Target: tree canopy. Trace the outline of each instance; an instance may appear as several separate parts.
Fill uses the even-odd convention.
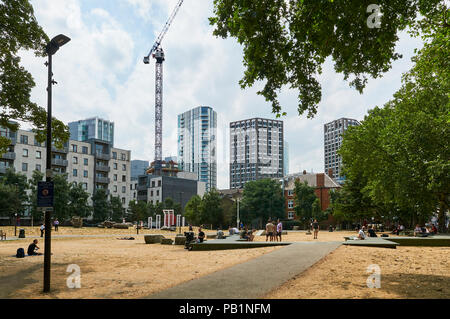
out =
[[[18,124],[12,120],[27,122],[33,126],[38,142],[44,142],[46,134],[46,125],[47,111],[30,100],[31,91],[35,84],[32,76],[20,63],[21,59],[17,53],[21,50],[33,50],[36,56],[45,56],[45,46],[50,40],[38,23],[35,17],[33,8],[28,0],[9,0],[0,2],[0,118],[0,125],[14,131],[18,130]],[[53,136],[56,146],[61,147],[69,138],[68,128],[60,121],[53,119],[52,124]],[[4,153],[10,143],[9,138],[0,136],[0,154]]]
[[[272,103],[272,111],[280,115],[282,108],[278,100],[278,93],[284,85],[298,91],[298,114],[308,113],[308,117],[313,117],[317,111],[317,106],[322,97],[321,88],[317,75],[322,73],[322,67],[326,59],[330,57],[334,63],[335,71],[344,75],[345,80],[350,80],[350,85],[362,93],[369,77],[378,78],[391,68],[392,62],[402,57],[396,51],[395,46],[399,39],[398,32],[404,30],[427,31],[436,15],[448,10],[444,0],[378,0],[376,8],[370,7],[372,0],[347,1],[321,0],[298,0],[294,1],[276,0],[214,0],[214,16],[210,18],[210,24],[215,27],[213,34],[221,38],[234,37],[243,47],[243,63],[246,69],[240,84],[242,88],[251,87],[258,81],[265,81],[264,88],[257,93]],[[379,28],[372,22],[379,19]],[[381,15],[375,12],[377,7]]]

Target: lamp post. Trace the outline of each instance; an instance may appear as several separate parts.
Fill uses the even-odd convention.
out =
[[[51,128],[52,120],[52,85],[57,83],[53,80],[52,65],[52,57],[61,47],[71,40],[67,36],[60,34],[52,39],[46,46],[46,52],[48,56],[48,61],[46,64],[48,68],[48,78],[47,95],[48,99],[47,112],[47,127],[46,150],[46,182],[51,182],[52,178],[51,160],[52,134]],[[50,280],[51,258],[51,213],[48,209],[45,213],[45,237],[44,260],[44,285],[43,292],[50,292]]]
[[[17,236],[17,213],[13,214],[15,215],[15,235],[13,236]]]

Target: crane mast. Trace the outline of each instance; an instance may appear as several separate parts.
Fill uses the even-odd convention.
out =
[[[164,52],[161,46],[162,41],[178,12],[184,0],[179,0],[171,15],[164,26],[164,27],[150,51],[148,55],[144,57],[144,63],[149,65],[151,56],[156,59],[155,80],[155,158],[153,170],[153,174],[157,175],[161,175],[162,163],[162,133],[163,125],[162,121],[163,99],[163,63],[165,60]]]

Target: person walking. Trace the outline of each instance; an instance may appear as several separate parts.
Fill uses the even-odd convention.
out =
[[[56,218],[54,222],[55,231],[58,231],[59,223],[58,219]]]
[[[278,241],[278,237],[280,242],[282,241],[282,224],[278,218],[277,223],[276,232],[277,230],[276,237],[276,241]]]
[[[319,229],[320,229],[319,224],[315,218],[312,224],[312,227],[314,231],[314,239],[318,239],[318,235]]]
[[[44,232],[45,228],[44,224],[43,223],[40,227],[40,231],[41,233],[40,237],[43,237]]]

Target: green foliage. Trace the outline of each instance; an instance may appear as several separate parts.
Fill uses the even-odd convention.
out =
[[[282,221],[283,229],[284,230],[293,230],[293,227],[296,226],[301,226],[301,222],[300,221],[292,220],[288,220],[286,221]]]
[[[95,221],[102,221],[100,222],[107,220],[110,216],[110,204],[108,200],[107,190],[103,189],[97,189],[92,197],[93,205],[93,217]]]
[[[204,194],[200,206],[200,210],[201,220],[202,224],[211,224],[214,226],[224,226],[223,210],[221,204],[221,197],[217,190],[213,189],[208,192]]]
[[[246,224],[251,223],[253,219],[258,219],[261,227],[270,217],[272,219],[283,218],[285,214],[284,207],[284,199],[280,185],[277,181],[269,179],[260,179],[262,180],[251,181],[245,184],[242,199],[240,210],[240,220]]]
[[[377,107],[370,111],[361,126],[351,128],[346,132],[340,152],[345,168],[345,173],[350,181],[357,180],[359,191],[372,202],[372,206],[381,207],[385,214],[405,219],[411,224],[427,220],[438,206],[441,220],[444,213],[449,207],[450,179],[450,128],[448,124],[450,105],[449,97],[450,87],[450,71],[448,55],[450,47],[450,34],[446,17],[447,11],[436,13],[430,20],[428,30],[425,21],[420,27],[426,31],[424,37],[426,41],[424,46],[413,60],[415,64],[412,70],[404,75],[402,88],[395,93],[392,100],[385,104],[383,108]],[[358,196],[355,191],[351,196]],[[348,186],[347,191],[352,192]],[[445,223],[441,222],[440,227]]]
[[[20,195],[16,187],[13,185],[4,184],[1,180],[0,182],[0,216],[5,216],[12,217],[15,213],[20,214],[22,210],[22,202],[20,198]]]
[[[42,211],[38,211],[37,208],[37,192],[38,182],[43,181],[45,175],[41,172],[36,170],[32,172],[32,178],[28,181],[29,185],[30,192],[28,202],[29,202],[30,212],[33,218],[43,219],[43,215]]]
[[[306,222],[310,221],[312,217],[312,206],[317,197],[314,192],[314,187],[309,186],[307,182],[302,183],[296,179],[295,183],[294,194],[294,204],[295,202],[294,211],[301,221]]]
[[[52,180],[54,183],[54,210],[52,216],[57,218],[61,221],[66,220],[70,218],[68,206],[69,202],[69,191],[70,187],[67,179],[69,175],[65,174],[54,174]]]
[[[214,0],[214,17],[210,18],[210,24],[215,26],[214,35],[221,38],[234,37],[243,47],[243,62],[246,69],[240,84],[242,88],[250,87],[260,81],[265,81],[264,88],[257,93],[272,103],[272,111],[280,115],[282,108],[278,100],[278,94],[282,87],[286,85],[298,91],[298,111],[300,115],[307,111],[310,118],[317,113],[317,106],[321,99],[321,86],[317,79],[317,75],[322,73],[322,65],[328,57],[332,58],[336,72],[343,73],[346,80],[351,80],[350,85],[362,92],[369,77],[377,78],[390,69],[393,62],[402,56],[394,51],[399,31],[412,27],[416,30],[426,30],[433,27],[426,23],[437,14],[446,10],[445,0],[380,0],[376,2],[382,9],[381,28],[368,28],[367,23],[370,13],[366,11],[372,0],[347,1],[317,0],[292,1],[276,0],[263,0],[259,1],[247,0],[236,1],[224,0]]]
[[[185,207],[185,211],[184,215],[188,223],[192,224],[193,225],[200,225],[202,220],[201,213],[201,206],[202,200],[200,196],[194,194],[188,202]]]
[[[93,208],[89,205],[88,200],[90,195],[83,188],[81,184],[76,185],[76,184],[71,182],[68,197],[69,197],[69,201],[67,209],[68,211],[68,219],[74,216],[78,216],[84,218],[88,218]]]
[[[111,220],[115,222],[122,222],[124,215],[125,210],[122,204],[122,202],[119,196],[111,196],[110,199]]]
[[[0,126],[6,127],[12,130],[17,130],[19,125],[9,122],[14,119],[30,123],[34,126],[34,130],[37,134],[36,138],[40,142],[45,141],[46,113],[45,109],[30,101],[31,90],[35,85],[32,75],[20,65],[20,58],[17,53],[21,50],[33,50],[37,56],[44,56],[45,46],[49,39],[37,22],[31,5],[28,0],[10,0],[0,2],[0,28],[2,32],[0,39],[0,104],[1,108],[0,117]],[[53,119],[52,127],[55,144],[59,147],[69,139],[68,127],[60,121]],[[11,142],[8,138],[0,137],[0,154],[4,153]]]
[[[130,201],[128,209],[128,213],[129,213],[128,217],[132,222],[136,221],[137,222],[145,220],[149,217],[149,208],[146,202],[144,201],[137,201],[137,202],[133,200],[134,201]]]
[[[6,185],[8,185],[14,188],[17,194],[20,205],[18,213],[23,213],[28,203],[28,196],[26,192],[29,186],[28,184],[27,177],[23,174],[19,173],[15,173],[13,169],[8,169],[4,175],[0,177],[0,182]]]

